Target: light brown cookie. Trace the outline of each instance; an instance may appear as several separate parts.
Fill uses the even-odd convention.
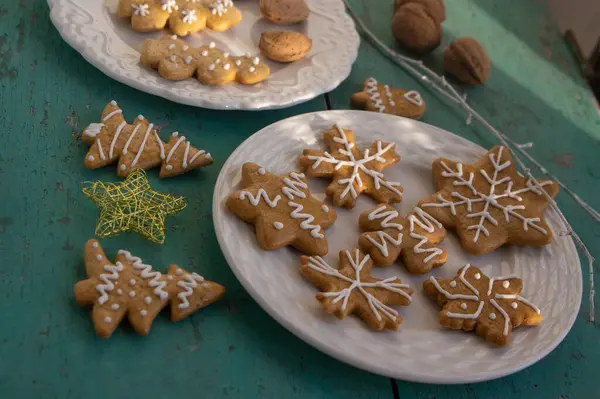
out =
[[[483,46],[475,39],[468,37],[460,37],[453,42],[444,50],[444,68],[446,72],[452,75],[461,82],[473,85],[480,85],[484,83],[488,80],[491,68],[491,62]]]
[[[439,314],[440,323],[445,327],[452,329],[470,331],[474,330],[488,342],[501,346],[506,345],[510,342],[513,328],[523,325],[533,326],[542,323],[541,310],[520,295],[523,288],[522,280],[515,277],[509,277],[489,278],[477,268],[467,264],[457,272],[457,277],[453,279],[438,279],[431,277],[422,284],[427,295],[443,307]]]
[[[201,31],[206,27],[209,13],[207,9],[197,2],[191,1],[186,2],[180,2],[177,8],[170,14],[168,22],[170,30],[176,35],[183,36]]]
[[[117,175],[124,177],[136,169],[148,169],[161,166],[160,177],[171,177],[212,163],[213,159],[210,153],[193,147],[185,137],[174,131],[166,144],[161,140],[153,124],[140,115],[136,119],[131,125],[126,122],[119,107],[115,101],[111,101],[102,112],[101,123],[90,124],[83,132],[82,141],[90,146],[89,150],[84,159],[84,166],[89,169],[95,169],[103,167],[118,161]]]
[[[358,249],[339,251],[340,268],[336,269],[332,267],[320,257],[301,256],[301,270],[304,275],[323,292],[319,292],[316,296],[327,313],[334,314],[339,320],[352,313],[360,317],[372,328],[376,330],[390,329],[395,331],[402,322],[402,318],[395,309],[388,305],[399,305],[406,306],[410,304],[413,291],[407,284],[402,284],[401,280],[396,277],[392,277],[381,280],[375,278],[370,275],[370,270],[373,264],[369,256],[364,254]]]
[[[260,51],[267,57],[275,61],[287,63],[302,59],[310,50],[312,46],[312,40],[301,33],[293,31],[276,30],[262,32],[259,44]]]
[[[548,201],[541,190],[545,190],[552,199],[558,192],[558,184],[549,180],[539,180],[539,186],[519,174],[511,159],[510,153],[505,147],[496,146],[474,165],[466,164],[438,157],[433,163],[432,174],[439,191],[421,201],[418,206],[422,208],[443,224],[446,228],[455,229],[460,239],[461,245],[472,254],[479,255],[488,253],[505,244],[533,245],[538,246],[549,244],[552,240],[552,232],[541,215],[543,211],[548,205]]]
[[[296,24],[305,20],[308,18],[310,12],[305,0],[260,0],[259,4],[262,15],[271,22],[282,25]]]
[[[392,88],[389,86],[378,83],[376,79],[371,77],[365,80],[362,91],[352,95],[351,102],[354,107],[374,112],[386,113],[415,119],[419,119],[426,110],[426,105],[419,92],[412,90],[405,90]]]
[[[117,12],[118,16],[122,18],[130,18],[132,28],[137,31],[142,32],[147,32],[160,30],[165,27],[171,13],[177,6],[174,0],[167,1],[163,4],[162,0],[120,0]]]
[[[375,263],[380,266],[390,266],[402,255],[403,262],[410,273],[417,274],[423,274],[443,265],[446,261],[448,255],[444,249],[436,246],[445,237],[446,231],[440,223],[417,206],[406,218],[401,217],[398,212],[391,205],[381,204],[376,207],[361,214],[359,220],[359,225],[364,232],[359,239],[359,244],[362,250],[369,254]]]
[[[170,302],[171,306],[171,320],[176,322],[219,299],[226,293],[222,285],[207,280],[195,273],[190,273],[175,265],[170,265],[167,276],[152,270],[152,266],[144,264],[141,259],[124,250],[119,251],[114,263],[109,261],[97,240],[91,239],[85,244],[84,259],[88,278],[77,283],[74,287],[76,302],[80,305],[93,305],[92,318],[97,334],[103,338],[109,338],[125,316],[138,334],[146,335],[150,332],[151,324],[160,311]]]
[[[209,13],[207,19],[207,26],[211,29],[218,32],[226,31],[241,22],[242,18],[242,13],[234,5],[232,0],[215,0],[208,5]]]
[[[157,70],[162,77],[171,80],[180,80],[193,77],[195,75],[200,82],[211,85],[220,85],[234,81],[244,84],[255,84],[267,78],[270,73],[269,67],[256,56],[252,56],[248,53],[243,56],[233,56],[217,48],[213,41],[207,46],[202,46],[195,48],[187,45],[185,41],[179,39],[175,36],[166,36],[159,40],[145,39],[141,57],[141,63]]]
[[[395,150],[395,144],[376,141],[362,153],[357,148],[352,130],[342,128],[336,123],[331,129],[325,131],[323,135],[325,143],[331,152],[324,152],[312,149],[305,149],[299,162],[309,176],[329,178],[333,180],[326,190],[327,195],[331,196],[335,205],[350,208],[355,206],[357,197],[362,193],[369,195],[381,203],[401,202],[403,189],[399,183],[388,181],[382,172],[385,168],[398,162],[400,157]]]
[[[258,243],[264,250],[274,250],[290,245],[302,252],[311,255],[325,255],[328,251],[328,243],[323,231],[336,221],[336,213],[323,202],[311,196],[304,174],[295,172],[290,173],[281,177],[270,173],[255,163],[245,163],[242,168],[242,189],[231,194],[226,201],[228,209],[246,222],[254,224]]]

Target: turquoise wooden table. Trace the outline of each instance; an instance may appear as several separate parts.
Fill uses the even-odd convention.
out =
[[[597,372],[600,368],[600,326],[587,321],[588,303],[584,300],[574,328],[559,347],[539,363],[512,376],[485,383],[455,386],[437,386],[396,381],[350,367],[313,349],[276,323],[253,301],[231,273],[219,249],[212,226],[211,209],[212,190],[219,170],[229,155],[246,137],[268,124],[290,116],[318,110],[349,108],[349,98],[369,75],[394,86],[420,89],[429,108],[423,120],[490,148],[496,142],[481,126],[464,124],[465,115],[438,98],[377,52],[365,39],[350,77],[333,92],[287,110],[258,112],[221,112],[182,106],[137,91],[105,77],[63,42],[50,22],[45,0],[10,0],[0,4],[0,260],[0,397],[5,398],[114,398],[118,397],[155,398],[493,398],[600,398]],[[228,293],[222,301],[173,326],[164,316],[157,317],[150,335],[142,339],[125,325],[107,342],[95,336],[88,309],[79,309],[73,301],[73,284],[84,276],[81,247],[93,234],[98,211],[81,193],[78,185],[85,180],[117,180],[113,167],[90,172],[81,166],[86,149],[78,135],[85,126],[97,120],[106,102],[116,99],[129,116],[142,112],[151,120],[188,134],[198,146],[211,150],[216,164],[195,173],[162,182],[150,171],[151,183],[159,190],[188,197],[188,209],[169,220],[167,243],[160,247],[131,234],[101,241],[110,255],[125,247],[161,270],[174,262],[224,284]],[[448,16],[444,26],[444,41],[466,34],[479,38],[491,56],[493,67],[490,81],[484,87],[467,90],[471,101],[483,116],[518,142],[535,142],[531,153],[591,205],[600,210],[600,169],[597,165],[600,148],[600,122],[589,93],[542,0],[455,0],[447,2]],[[559,206],[598,259],[600,227],[565,194],[558,196]],[[392,1],[352,0],[356,10],[381,39],[393,46],[389,25]],[[440,71],[441,47],[425,61]],[[584,288],[589,283],[584,269]]]

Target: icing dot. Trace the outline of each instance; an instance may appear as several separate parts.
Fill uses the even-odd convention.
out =
[[[186,45],[185,45],[182,47],[183,51],[187,51],[189,47]]]
[[[119,295],[123,295],[121,294],[123,293],[121,289],[117,289],[116,293]]]
[[[168,49],[172,50],[173,48],[174,50],[175,46],[174,44],[170,44],[168,47]]]
[[[481,274],[480,273],[476,273],[474,276],[475,279],[478,280],[481,278]]]
[[[329,212],[329,210],[328,206],[324,205],[322,205],[321,208],[324,212]]]
[[[120,167],[121,170],[124,171],[126,170],[126,167],[123,163]]]
[[[139,120],[143,120],[144,118],[144,116],[140,114],[140,115],[137,116],[138,121]]]
[[[274,222],[273,225],[277,230],[279,230],[283,229],[284,225],[280,222]]]
[[[209,44],[209,48],[213,49],[213,48],[217,47],[216,46],[215,42],[210,42]]]
[[[173,276],[172,275],[168,275],[167,278],[169,280],[173,280]]]
[[[192,59],[192,57],[190,56],[186,56],[185,59],[185,64],[189,65],[191,63]]]
[[[517,309],[518,305],[516,302],[512,302],[514,303],[511,303],[511,307],[514,309]]]
[[[255,68],[254,67],[250,67],[249,70],[249,72],[253,73],[254,71],[255,73]]]
[[[92,245],[93,248],[98,248],[99,245],[98,242],[94,242]]]
[[[261,167],[261,168],[258,169],[257,173],[260,175],[265,175],[266,171],[265,169]]]
[[[205,282],[201,284],[203,285],[202,286],[205,288],[209,288],[209,284]]]
[[[246,59],[247,58],[251,58],[251,54],[248,52],[246,53],[245,54]]]
[[[178,131],[176,131],[172,133],[172,137],[177,137],[179,135]]]
[[[254,65],[258,65],[260,61],[259,57],[255,57],[252,62]]]
[[[215,62],[215,64],[217,64],[221,63],[221,60],[219,59],[218,58]]]
[[[393,107],[394,106],[397,104],[393,101],[391,101],[390,100],[389,105]]]
[[[114,304],[110,307],[114,310],[118,310],[120,307],[120,305],[115,303],[116,304]]]
[[[489,315],[489,317],[491,320],[495,320],[496,318],[496,314],[493,312],[492,311]]]
[[[132,286],[134,286],[136,282],[135,279],[130,279],[129,284]]]
[[[105,317],[104,319],[105,323],[111,323],[112,321],[111,317]]]
[[[173,166],[171,165],[167,165],[166,167],[166,171],[167,170],[169,171],[173,169]]]
[[[212,155],[209,153],[208,152],[205,156],[205,159],[208,160],[212,160]]]
[[[242,61],[238,59],[238,60],[235,61],[236,66],[240,66],[242,63]]]
[[[230,54],[227,52],[226,51],[223,55],[224,58],[228,58]]]
[[[145,316],[147,315],[147,311],[145,310],[141,310],[140,313],[141,316]]]
[[[177,269],[175,273],[176,273],[176,275],[180,276],[184,273],[183,272],[181,269]]]
[[[171,62],[175,62],[176,61],[176,57],[172,55],[170,57],[169,55],[169,59]]]
[[[171,38],[172,40],[176,40],[177,39],[177,35],[172,35]]]
[[[117,104],[118,103],[114,100],[111,100],[110,104],[113,106],[116,106]]]
[[[228,63],[226,64],[224,64],[223,67],[224,70],[229,70],[230,68],[230,64]]]
[[[88,158],[89,161],[94,161],[94,158],[91,154]]]
[[[467,308],[467,307],[466,303],[461,303],[460,307],[461,307],[462,310],[466,310]]]
[[[208,55],[208,51],[207,50],[203,50],[202,52],[201,50],[201,54],[202,56],[206,56]]]
[[[147,304],[150,304],[152,301],[151,297],[148,296],[144,298],[144,302]]]
[[[508,288],[510,285],[509,281],[504,281],[502,284],[504,288]]]
[[[134,298],[136,294],[135,291],[130,291],[129,294],[129,296],[133,298],[133,296]]]
[[[215,66],[214,64],[210,64],[208,67],[209,72],[210,71],[214,71],[215,67]]]
[[[103,259],[102,255],[98,254],[96,257],[97,260],[99,261]]]
[[[449,283],[450,287],[454,287],[452,288],[456,287],[457,284],[456,281],[452,281]]]

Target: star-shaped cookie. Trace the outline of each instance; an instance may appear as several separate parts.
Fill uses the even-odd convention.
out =
[[[228,209],[246,222],[254,224],[259,245],[266,250],[273,250],[289,245],[309,255],[325,255],[329,249],[323,230],[333,224],[336,219],[336,213],[323,202],[311,196],[304,174],[295,172],[282,176],[278,176],[270,173],[260,166],[253,163],[245,163],[242,168],[242,189],[231,194],[226,201]]]
[[[402,318],[395,309],[388,305],[399,305],[406,306],[410,304],[413,291],[407,284],[403,284],[396,276],[380,280],[370,276],[370,270],[373,264],[369,256],[364,254],[358,249],[340,251],[339,255],[340,263],[340,268],[336,269],[332,267],[320,257],[301,256],[301,272],[322,291],[315,296],[321,303],[325,311],[335,315],[339,320],[352,313],[359,316],[372,328],[376,330],[390,329],[395,330],[402,323]]]
[[[424,113],[426,109],[426,105],[419,92],[412,90],[405,90],[393,88],[387,85],[381,84],[371,77],[364,81],[363,90],[352,95],[351,102],[354,107],[374,112],[386,113],[415,119],[419,119]]]
[[[402,254],[403,262],[410,273],[417,274],[422,274],[430,272],[432,268],[441,267],[446,261],[448,256],[445,250],[435,245],[445,237],[446,231],[440,223],[420,208],[416,207],[406,218],[400,216],[398,212],[391,205],[381,204],[376,207],[361,214],[359,220],[359,225],[365,233],[360,235],[359,244],[362,250],[369,254],[376,264],[380,266],[391,266]]]
[[[541,214],[549,203],[541,190],[545,190],[550,197],[555,197],[558,192],[558,184],[549,180],[539,180],[537,184],[521,175],[513,164],[509,151],[505,147],[496,146],[475,164],[469,165],[439,157],[433,162],[432,173],[439,192],[421,201],[418,205],[447,227],[455,229],[464,248],[471,253],[478,255],[488,253],[505,244],[534,245],[548,245],[552,239],[552,233]]]
[[[107,237],[117,235],[125,231],[134,231],[156,243],[162,244],[165,239],[165,221],[167,216],[178,213],[187,206],[184,197],[175,197],[169,194],[161,193],[152,189],[143,170],[137,169],[128,175],[122,183],[107,183],[100,181],[84,183],[83,193],[100,207],[100,213],[95,234],[99,237]]]
[[[342,128],[336,123],[332,128],[324,132],[324,141],[331,152],[326,152],[310,149],[305,149],[299,162],[309,176],[330,178],[334,181],[328,186],[326,191],[328,195],[333,197],[333,204],[351,209],[355,206],[357,197],[363,192],[381,203],[400,202],[402,198],[402,188],[399,183],[388,181],[382,172],[387,167],[398,162],[400,157],[395,150],[395,144],[382,142],[378,140],[362,153],[358,150],[352,130]]]
[[[511,339],[512,329],[521,325],[538,325],[542,319],[541,310],[520,295],[523,288],[522,280],[513,276],[507,277],[489,278],[477,268],[467,264],[459,270],[455,279],[438,279],[431,277],[422,284],[427,295],[443,307],[439,314],[440,323],[447,328],[469,331],[474,330],[487,341],[502,346],[508,344]]]
[[[225,288],[219,284],[206,280],[196,273],[190,273],[174,264],[170,265],[167,276],[155,271],[150,265],[144,264],[141,259],[124,250],[119,251],[114,263],[109,261],[97,240],[91,239],[85,244],[84,257],[88,279],[77,282],[74,288],[76,301],[79,305],[93,305],[92,317],[97,334],[103,338],[109,338],[125,316],[138,334],[147,335],[156,316],[171,301],[171,320],[176,322],[219,299],[225,294]]]

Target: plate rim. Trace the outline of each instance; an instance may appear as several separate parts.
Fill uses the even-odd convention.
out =
[[[284,317],[262,297],[254,287],[242,274],[240,270],[231,266],[233,259],[231,252],[223,243],[225,239],[216,219],[219,208],[223,206],[222,201],[217,190],[226,178],[225,171],[228,164],[234,162],[235,155],[255,136],[260,134],[274,125],[288,120],[307,118],[311,115],[340,113],[375,114],[387,118],[399,118],[447,133],[455,137],[458,142],[466,141],[479,148],[483,155],[487,150],[482,146],[454,133],[426,123],[398,116],[359,110],[324,110],[300,114],[277,121],[258,130],[240,143],[223,164],[216,181],[213,193],[212,214],[214,228],[218,243],[230,269],[244,288],[259,305],[265,311],[277,322],[297,337],[327,355],[359,369],[386,377],[411,382],[435,384],[447,384],[451,385],[489,381],[515,374],[540,361],[556,349],[572,329],[580,311],[583,292],[583,279],[581,267],[581,260],[572,237],[567,237],[566,244],[576,255],[578,276],[577,284],[580,288],[579,297],[576,307],[568,321],[567,326],[552,344],[548,346],[536,356],[512,369],[499,372],[489,371],[479,374],[473,378],[465,378],[458,380],[441,375],[433,378],[429,375],[420,378],[419,375],[409,374],[403,372],[395,374],[388,369],[371,363],[366,366],[357,363],[343,352],[329,346],[315,337],[306,334],[293,323]]]
[[[50,20],[63,40],[78,53],[90,64],[107,76],[112,79],[142,92],[157,96],[176,103],[202,108],[218,110],[233,110],[254,111],[283,109],[307,102],[319,96],[334,90],[350,75],[353,65],[357,58],[361,40],[353,19],[346,13],[344,3],[338,0],[343,8],[342,16],[345,24],[350,22],[352,28],[348,34],[351,38],[347,45],[351,49],[347,65],[338,68],[339,74],[333,79],[325,79],[325,85],[314,87],[310,92],[283,103],[276,102],[272,100],[256,104],[252,102],[224,103],[220,104],[204,99],[200,96],[194,98],[179,96],[176,91],[161,87],[148,85],[124,74],[120,74],[111,68],[94,55],[94,51],[82,41],[77,40],[77,36],[68,31],[67,26],[59,21],[58,15],[59,3],[67,0],[47,0],[50,11]]]

